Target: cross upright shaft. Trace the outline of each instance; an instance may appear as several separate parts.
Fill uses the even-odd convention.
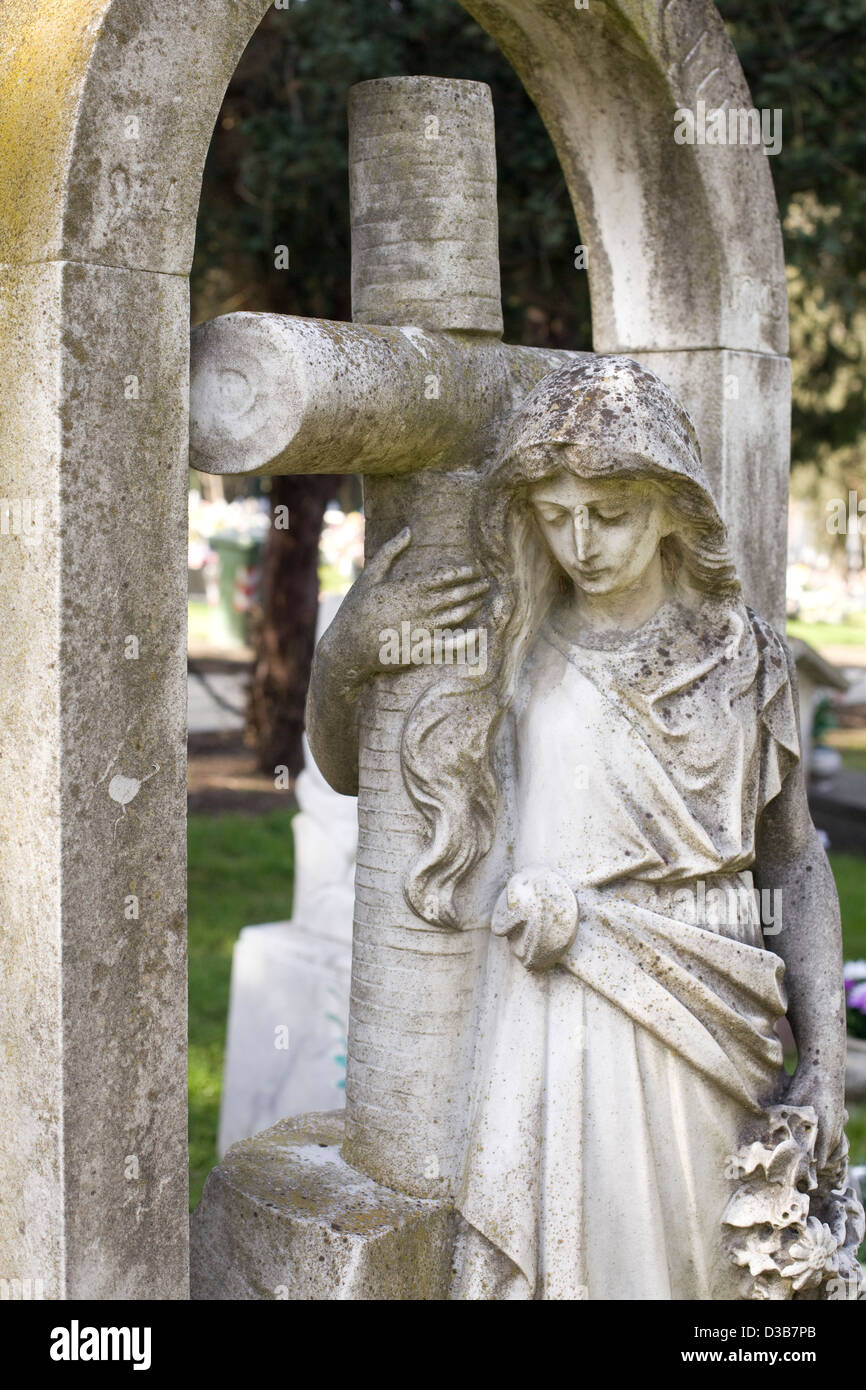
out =
[[[350,94],[353,325],[266,315],[234,314],[198,328],[193,340],[191,408],[192,463],[206,471],[257,473],[354,471],[364,474],[367,557],[409,523],[414,541],[393,567],[397,578],[475,559],[471,520],[475,482],[513,411],[539,379],[577,354],[502,345],[492,101],[485,84],[414,76],[362,83]],[[471,1005],[485,938],[483,920],[467,920],[459,933],[433,927],[413,914],[401,891],[406,871],[424,844],[425,827],[403,784],[399,750],[405,716],[434,673],[412,668],[373,680],[359,703],[359,829],[344,1156],[388,1185],[421,1196],[448,1195],[456,1168],[464,1123]],[[313,708],[308,732],[315,755],[318,732]]]
[[[367,81],[352,88],[349,100],[349,164],[352,229],[352,312],[354,323],[401,326],[408,324],[434,332],[460,331],[501,337],[503,329],[500,293],[494,119],[490,91],[484,83],[422,77]]]

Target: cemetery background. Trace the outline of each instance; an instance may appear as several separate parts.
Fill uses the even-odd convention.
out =
[[[306,1],[289,10],[269,11],[232,80],[214,136],[205,176],[192,281],[194,323],[237,309],[349,318],[345,94],[349,84],[389,71],[484,79],[493,88],[497,131],[505,340],[547,346],[589,346],[590,334],[586,275],[573,268],[574,219],[555,153],[530,101],[490,38],[447,0]],[[860,541],[826,534],[827,499],[866,489],[862,284],[866,202],[855,168],[865,140],[856,118],[866,81],[850,37],[866,19],[866,3],[820,5],[794,0],[782,18],[773,4],[720,0],[757,106],[783,107],[786,139],[772,166],[783,221],[791,303],[794,386],[789,634],[803,638],[866,682],[866,573]],[[208,711],[217,737],[191,744],[189,925],[190,929],[190,1129],[191,1207],[214,1163],[232,947],[242,924],[287,918],[292,910],[291,791],[278,792],[239,737],[244,678],[253,653],[211,626],[200,591],[190,605],[192,653],[206,666],[209,647],[218,695],[220,661],[239,662],[224,692],[237,713],[214,719],[218,703]],[[847,960],[866,957],[866,859],[830,849],[840,895]],[[822,742],[839,747],[846,769],[866,775],[866,696],[842,708],[842,726],[825,731]],[[319,564],[323,590],[346,587],[346,553],[357,539],[350,525],[336,546],[332,523]],[[269,498],[258,486],[230,479],[226,486],[240,498],[228,511],[266,512]],[[866,1164],[866,1104],[851,1106],[852,1164]],[[296,504],[310,479],[269,479],[272,503]],[[289,268],[275,269],[274,246],[289,244]]]

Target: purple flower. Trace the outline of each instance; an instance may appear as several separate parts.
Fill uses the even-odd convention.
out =
[[[848,993],[847,998],[847,1006],[866,1015],[866,981],[855,983]]]

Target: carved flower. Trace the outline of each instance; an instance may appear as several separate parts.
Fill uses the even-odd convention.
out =
[[[723,1219],[725,1224],[735,1227],[757,1226],[768,1223],[779,1230],[804,1225],[808,1217],[810,1201],[809,1197],[790,1185],[749,1183],[745,1184],[736,1191],[730,1200]]]
[[[734,1264],[749,1270],[750,1282],[744,1297],[751,1299],[786,1299],[807,1289],[824,1299],[858,1298],[862,1281],[856,1256],[866,1225],[862,1205],[848,1180],[847,1141],[844,1135],[820,1173],[815,1170],[814,1153],[817,1120],[812,1107],[776,1106],[769,1109],[764,1137],[745,1145],[729,1159],[729,1179],[749,1174],[751,1180],[738,1183],[721,1219],[731,1233],[727,1238],[728,1255]],[[759,1179],[762,1171],[768,1180]]]
[[[779,1273],[776,1258],[781,1252],[781,1232],[766,1226],[753,1227],[731,1244],[731,1255],[737,1265],[748,1266],[749,1272],[753,1278],[766,1272]]]
[[[784,1277],[791,1279],[795,1290],[818,1287],[826,1273],[838,1273],[838,1243],[829,1226],[814,1217],[810,1217],[805,1228],[797,1239],[790,1246],[787,1253],[789,1261],[782,1270]]]

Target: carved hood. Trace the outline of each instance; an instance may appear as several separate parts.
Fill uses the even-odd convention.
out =
[[[513,417],[504,437],[497,474],[501,482],[512,472],[527,481],[533,481],[532,452],[538,451],[538,477],[549,472],[548,445],[572,445],[580,448],[580,476],[605,478],[624,477],[685,478],[702,491],[722,527],[721,513],[702,465],[697,433],[688,414],[661,379],[626,356],[594,356],[571,363],[543,378]]]

